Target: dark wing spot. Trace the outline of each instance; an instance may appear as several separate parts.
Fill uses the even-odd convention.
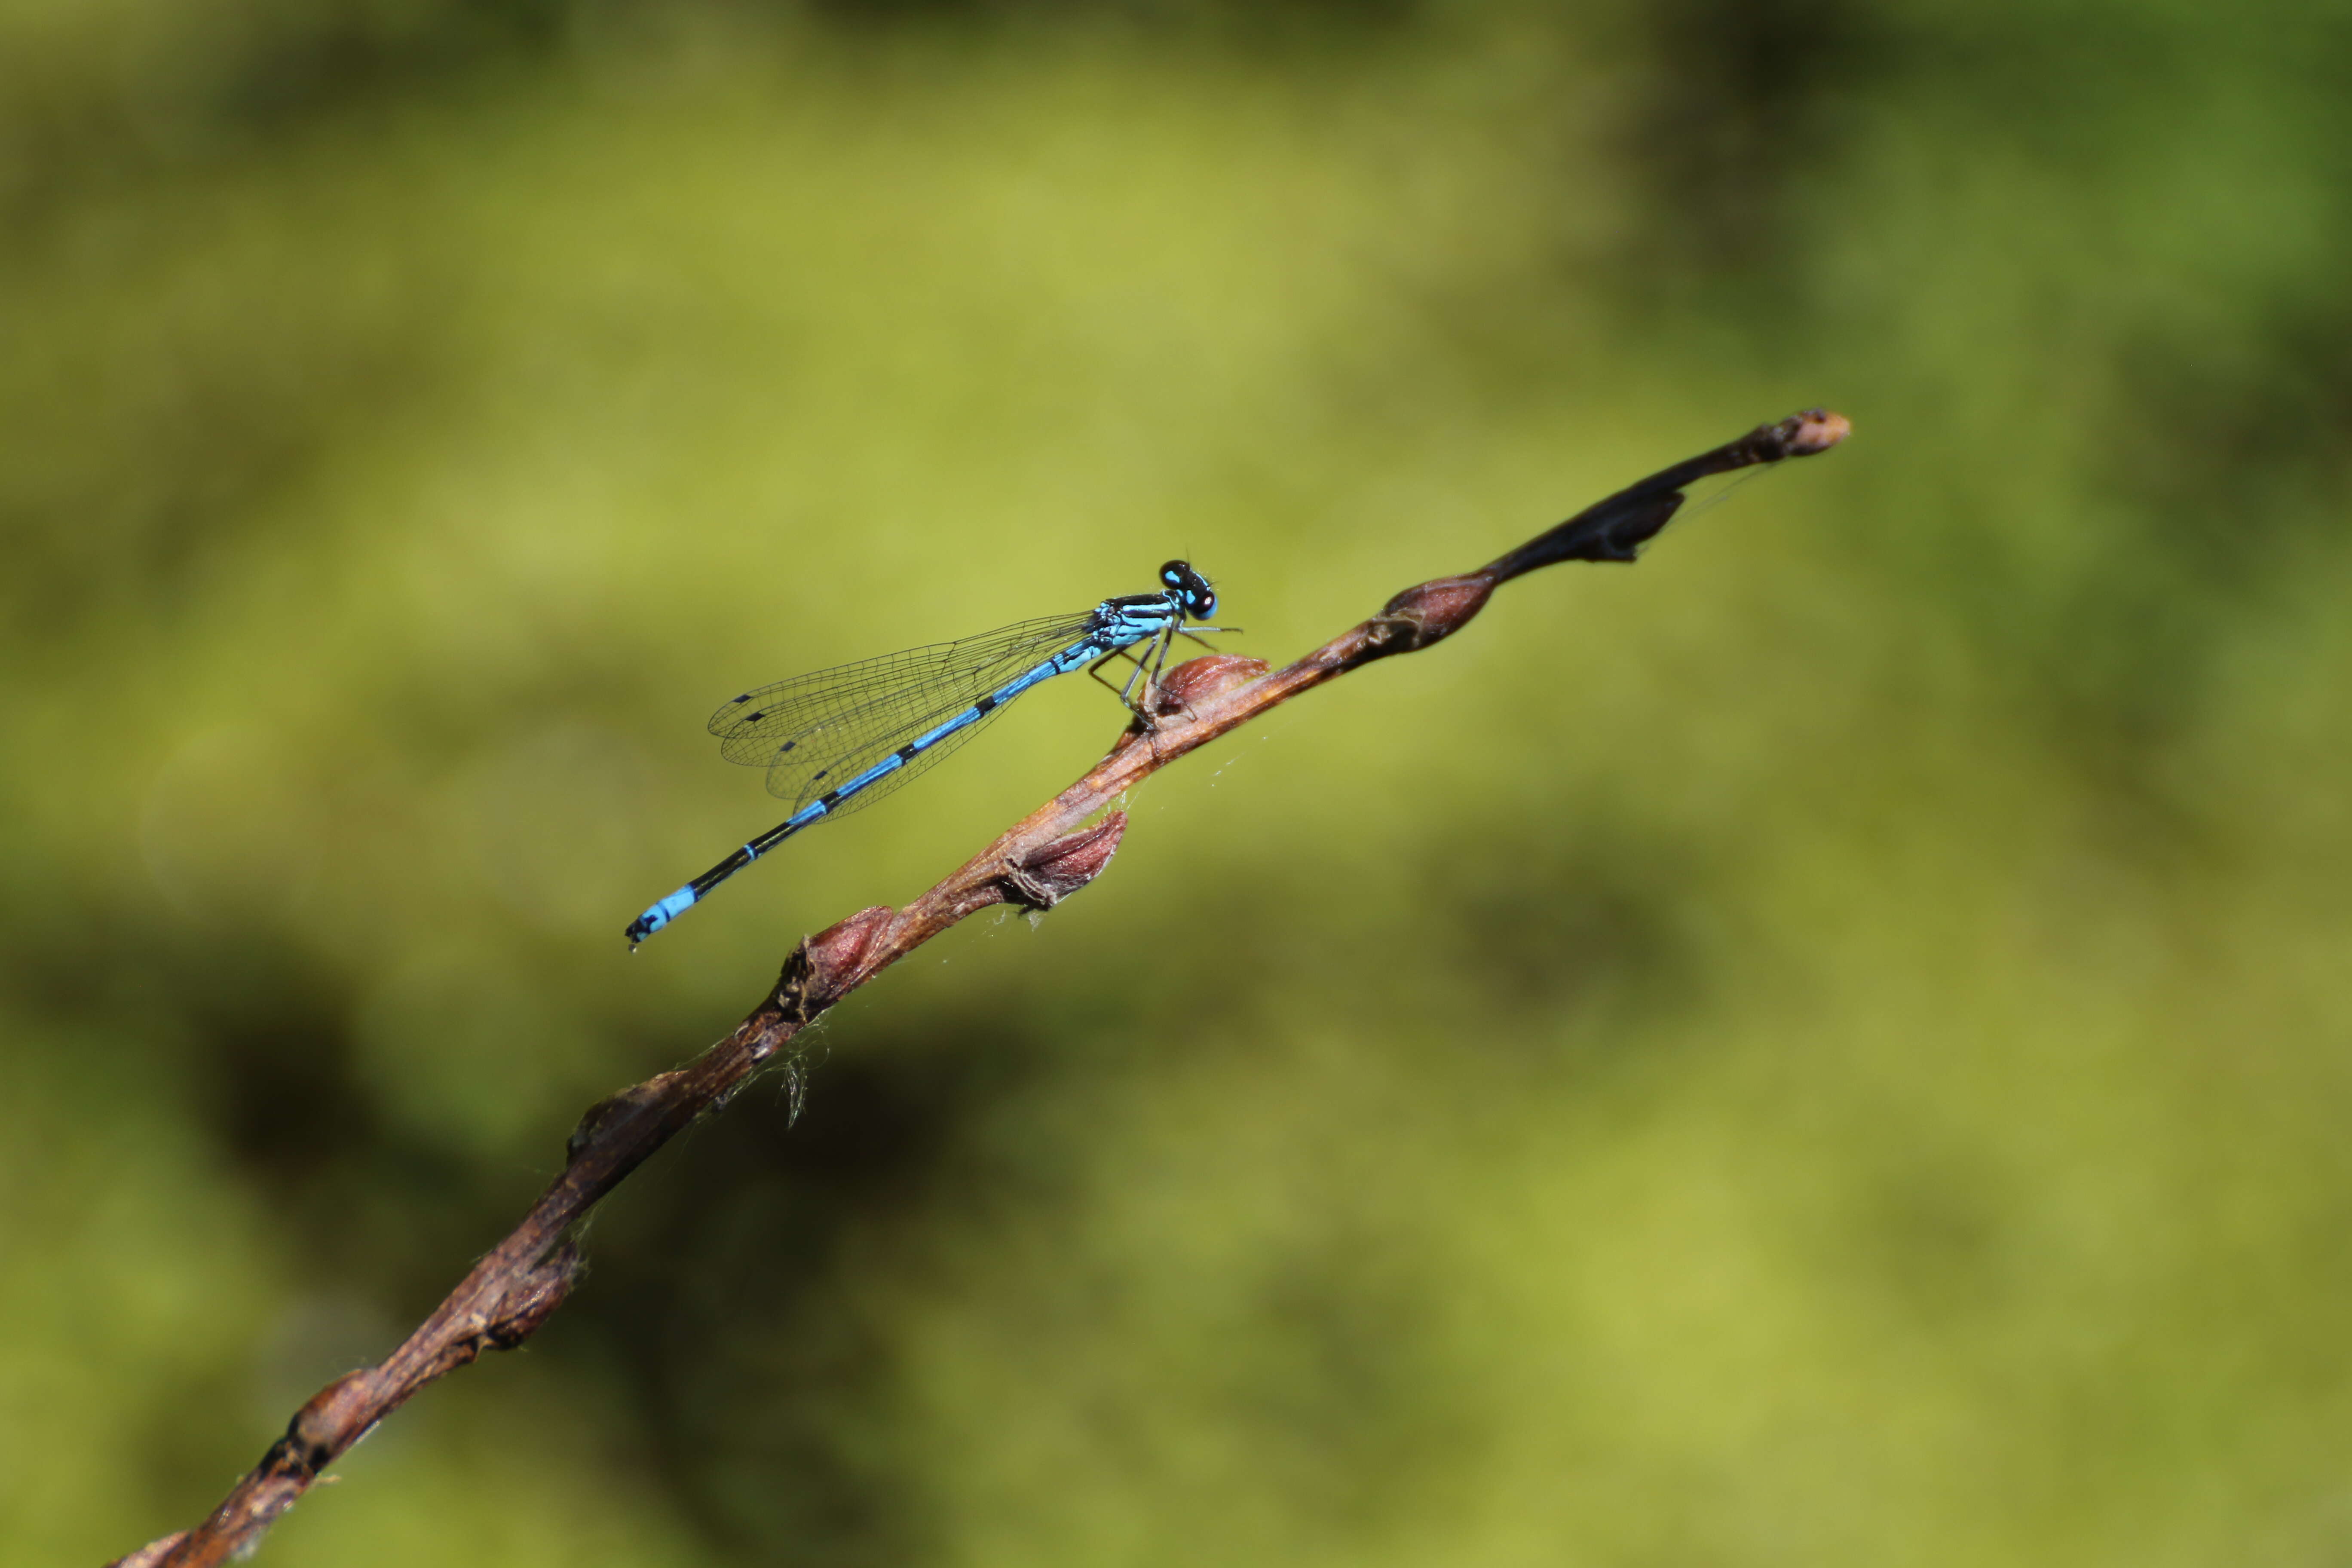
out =
[[[778,749],[778,756],[793,749],[798,743],[796,739],[785,741]]]
[[[765,716],[764,711],[754,711],[745,716],[741,722],[748,724],[755,723]]]
[[[819,782],[829,773],[831,769],[827,768],[819,771],[811,776],[811,782]]]
[[[740,695],[731,701],[739,703],[748,700],[751,694],[747,692]]]

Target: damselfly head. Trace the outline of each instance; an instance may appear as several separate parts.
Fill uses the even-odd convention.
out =
[[[1209,581],[1185,562],[1177,560],[1165,563],[1160,574],[1164,585],[1177,595],[1185,615],[1192,618],[1205,619],[1214,614],[1218,600]]]

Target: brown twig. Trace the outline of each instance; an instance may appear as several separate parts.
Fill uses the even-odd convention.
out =
[[[1824,451],[1849,433],[1843,417],[1817,409],[1795,416],[1655,475],[1607,499],[1474,573],[1427,582],[1396,595],[1380,613],[1279,671],[1254,659],[1212,656],[1172,670],[1157,697],[1153,727],[1134,726],[1093,769],[905,909],[868,908],[801,942],[787,959],[771,995],[728,1037],[688,1065],[635,1085],[590,1108],[571,1137],[565,1168],[520,1224],[383,1363],[341,1376],[304,1404],[281,1436],[205,1521],[119,1559],[114,1568],[206,1568],[251,1552],[268,1527],[355,1441],[427,1384],[492,1350],[509,1349],[526,1340],[562,1304],[582,1268],[575,1230],[595,1204],[669,1140],[781,1058],[802,1029],[885,968],[972,913],[1000,903],[1044,910],[1087,884],[1108,865],[1128,823],[1121,811],[1087,821],[1150,773],[1282,702],[1365,663],[1427,647],[1465,626],[1501,582],[1559,560],[1627,561],[1671,519],[1696,479]]]

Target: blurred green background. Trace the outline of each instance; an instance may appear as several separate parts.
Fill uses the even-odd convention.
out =
[[[0,16],[0,1562],[98,1562],[201,1516],[326,1377],[385,1352],[524,1208],[589,1100],[694,1053],[756,1002],[800,933],[919,889],[1087,765],[1118,726],[1102,693],[1057,682],[920,787],[761,867],[631,960],[627,918],[780,812],[699,729],[743,685],[1143,588],[1178,553],[1218,578],[1240,651],[1286,660],[1422,578],[1466,568],[1637,476],[1812,402],[1852,415],[1857,438],[1677,526],[1637,569],[1558,568],[1509,587],[1463,637],[1326,689],[1151,781],[1112,873],[1048,920],[974,921],[854,999],[816,1034],[804,1115],[772,1080],[663,1155],[597,1215],[585,1287],[530,1346],[435,1387],[347,1458],[266,1546],[276,1564],[2341,1564],[2352,1561],[2352,13],[2311,4],[1617,2],[659,5],[625,0],[15,0]]]

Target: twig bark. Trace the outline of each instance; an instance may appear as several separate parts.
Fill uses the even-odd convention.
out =
[[[1501,582],[1566,559],[1626,563],[1684,504],[1685,488],[1701,478],[1824,451],[1849,433],[1843,416],[1815,409],[1773,424],[1627,488],[1469,574],[1428,581],[1396,595],[1375,616],[1278,671],[1257,660],[1219,656],[1195,659],[1171,672],[1155,702],[1156,724],[1133,726],[1092,770],[904,909],[868,908],[802,942],[788,957],[771,995],[730,1034],[689,1064],[627,1089],[590,1108],[569,1140],[567,1165],[512,1233],[484,1257],[390,1358],[337,1379],[302,1405],[280,1437],[205,1521],[119,1559],[113,1568],[206,1568],[251,1552],[271,1523],[320,1479],[328,1465],[422,1387],[488,1351],[514,1348],[561,1307],[583,1266],[575,1230],[595,1204],[676,1134],[724,1102],[764,1067],[778,1062],[802,1029],[893,963],[976,911],[1001,903],[1043,910],[1087,885],[1108,866],[1128,825],[1123,811],[1087,821],[1150,773],[1276,706],[1363,664],[1428,647],[1465,626]]]

